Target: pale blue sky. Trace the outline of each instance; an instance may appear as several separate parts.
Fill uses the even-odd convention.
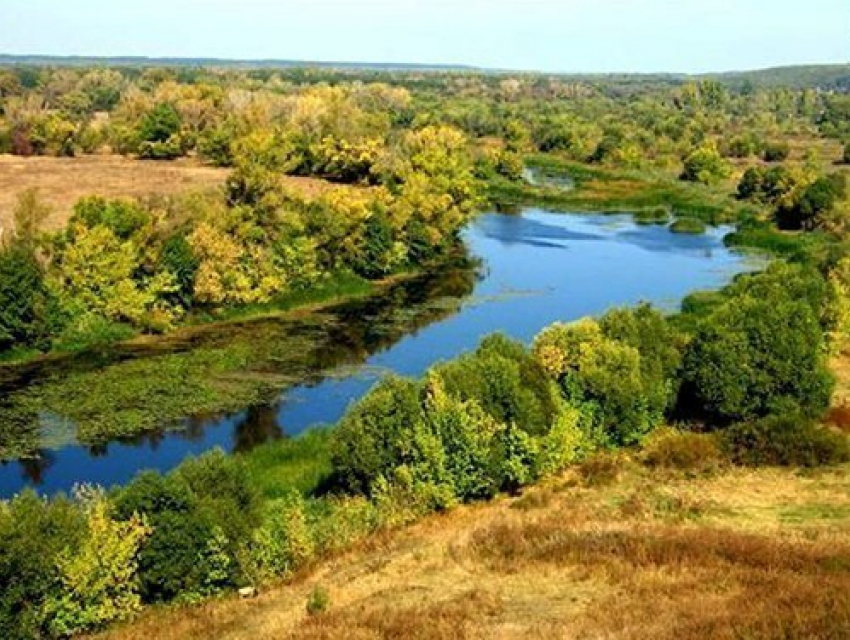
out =
[[[745,69],[788,64],[850,61],[850,0],[140,0],[0,0],[0,52],[28,54],[128,55],[440,63],[459,63],[490,67],[553,71],[654,71],[691,72]]]

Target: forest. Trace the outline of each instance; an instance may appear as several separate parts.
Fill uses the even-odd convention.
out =
[[[0,637],[69,637],[133,619],[148,605],[194,606],[240,588],[277,584],[359,542],[459,506],[515,495],[566,470],[626,451],[688,473],[708,459],[720,467],[846,467],[850,454],[847,426],[823,424],[837,389],[832,363],[843,356],[850,333],[850,95],[839,71],[802,69],[794,76],[634,77],[517,75],[462,71],[37,65],[0,66],[0,152],[18,158],[124,156],[144,167],[182,161],[227,169],[221,187],[134,198],[83,196],[49,228],[50,206],[37,190],[22,191],[4,221],[0,254],[0,357],[9,368],[121,343],[143,335],[155,340],[189,327],[316,303],[316,290],[336,299],[443,266],[463,257],[462,231],[482,210],[535,204],[559,211],[630,212],[640,224],[670,225],[671,232],[696,235],[719,223],[735,225],[726,245],[770,256],[765,269],[740,275],[721,290],[692,292],[674,314],[643,304],[546,327],[528,345],[500,333],[485,338],[476,349],[430,367],[423,377],[385,376],[334,425],[233,455],[219,451],[186,460],[169,473],[143,472],[124,487],[80,486],[73,494],[44,498],[29,489],[0,506]],[[0,449],[9,457],[12,419],[0,427]],[[283,178],[311,178],[322,186],[307,193]],[[320,591],[307,604],[318,612],[328,606]],[[555,179],[570,180],[570,189],[552,186]],[[529,170],[552,180],[530,181]]]

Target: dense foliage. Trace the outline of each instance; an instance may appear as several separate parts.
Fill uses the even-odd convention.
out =
[[[169,474],[146,473],[107,494],[83,488],[73,496],[44,500],[28,492],[0,505],[0,637],[64,637],[128,618],[144,604],[195,601],[227,590],[289,576],[312,560],[369,534],[462,503],[515,491],[600,449],[649,444],[649,463],[703,469],[726,456],[739,463],[809,465],[847,461],[847,438],[816,425],[833,392],[825,358],[850,336],[850,259],[842,238],[850,219],[845,179],[832,163],[847,159],[848,97],[829,90],[758,88],[741,80],[579,79],[562,77],[417,73],[358,77],[335,71],[213,71],[201,69],[20,69],[0,71],[0,153],[67,155],[106,151],[162,161],[188,155],[231,171],[221,192],[142,200],[82,199],[65,229],[45,235],[38,230],[46,211],[31,192],[20,199],[15,226],[0,245],[0,352],[90,344],[143,331],[166,332],[197,312],[272,302],[343,277],[373,279],[426,264],[449,253],[481,201],[481,186],[515,201],[571,202],[594,208],[638,207],[641,220],[696,234],[717,219],[741,223],[730,242],[767,248],[787,258],[761,273],[742,276],[722,291],[692,295],[674,317],[644,305],[547,328],[528,347],[497,334],[484,340],[476,351],[434,366],[421,380],[387,377],[347,412],[335,429],[268,445],[248,457],[213,453],[185,462]],[[175,356],[132,371],[144,377],[153,410],[129,407],[141,431],[163,417],[187,413],[157,385],[180,384],[211,405],[229,394],[241,406],[253,397],[187,374],[182,360]],[[193,353],[199,368],[210,373],[237,369],[219,353]],[[88,372],[70,381],[77,415],[88,415]],[[320,178],[322,187],[309,196],[286,189],[283,175]],[[122,400],[139,392],[111,379],[101,385]],[[694,432],[681,437],[661,428],[671,420]],[[569,189],[546,185],[568,167]],[[543,185],[525,175],[526,161],[541,171]],[[803,155],[788,139],[805,140]],[[38,397],[27,410],[43,411]]]

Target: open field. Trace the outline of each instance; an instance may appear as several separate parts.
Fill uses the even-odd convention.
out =
[[[600,463],[571,471],[518,497],[462,508],[376,539],[304,572],[291,583],[274,588],[249,601],[228,599],[193,608],[148,611],[142,621],[104,636],[113,639],[228,638],[626,638],[838,638],[850,635],[850,470],[848,466],[803,474],[777,469],[733,469],[692,478],[679,472],[654,472],[626,458],[612,464]],[[327,591],[330,603],[325,613],[309,617],[304,606],[317,585]]]
[[[0,228],[10,228],[17,195],[30,188],[38,189],[40,197],[51,207],[52,212],[46,223],[47,228],[53,230],[61,228],[66,222],[75,204],[81,197],[94,194],[110,197],[141,197],[155,194],[163,195],[214,188],[222,186],[230,170],[202,165],[195,160],[183,159],[172,161],[145,161],[114,155],[97,155],[72,158],[38,157],[27,158],[0,154]],[[315,178],[283,177],[286,186],[298,189],[307,195],[313,195],[327,187],[327,183]]]

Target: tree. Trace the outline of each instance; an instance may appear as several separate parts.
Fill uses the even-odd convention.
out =
[[[54,299],[46,285],[42,267],[31,248],[19,243],[15,243],[0,249],[0,352],[15,346],[43,346],[50,333],[51,312],[54,308]]]
[[[139,547],[151,531],[141,518],[134,516],[125,521],[114,521],[109,517],[109,502],[101,495],[88,498],[87,511],[87,526],[82,544],[73,548],[66,548],[57,560],[63,590],[44,604],[50,620],[51,631],[57,635],[64,636],[102,627],[111,622],[127,619],[141,608],[137,571]]]
[[[182,155],[180,136],[182,122],[178,110],[170,103],[158,103],[139,120],[136,130],[138,141],[138,150],[141,157],[153,159],[170,159]]]
[[[520,344],[501,334],[495,334],[485,338],[474,353],[464,355],[454,361],[435,367],[434,374],[440,378],[446,393],[463,401],[474,401],[493,419],[504,425],[513,424],[532,435],[542,435],[548,432],[555,420],[559,407],[557,392],[539,362]]]
[[[684,161],[684,169],[681,175],[682,180],[707,184],[712,184],[726,177],[729,172],[729,167],[717,150],[716,146],[712,144],[707,144],[692,152]]]
[[[689,411],[704,415],[720,423],[739,420],[748,420],[768,415],[784,402],[793,402],[807,415],[816,416],[827,407],[831,395],[832,381],[824,362],[822,330],[814,311],[805,300],[791,298],[786,292],[772,289],[770,295],[757,296],[748,294],[735,296],[706,319],[689,346],[685,358],[683,395],[684,407]]]
[[[749,167],[744,173],[737,187],[737,197],[740,199],[746,199],[755,200],[762,196],[764,188],[764,172],[758,167]]]
[[[30,491],[26,491],[8,502],[0,503],[0,583],[3,587],[0,591],[0,636],[7,638],[42,638],[49,634],[50,617],[44,609],[48,599],[61,597],[63,592],[58,561],[67,548],[76,548],[84,538],[86,523],[84,515],[75,504],[63,497],[46,501]]]
[[[606,336],[597,320],[587,319],[570,324],[554,324],[543,331],[535,338],[534,351],[538,360],[551,377],[557,381],[568,403],[581,406],[590,417],[594,426],[609,443],[628,444],[636,442],[661,419],[668,400],[666,381],[660,377],[665,366],[672,366],[672,358],[668,361],[662,346],[650,344],[649,336],[655,332],[649,319],[619,317],[612,316],[605,323],[610,334],[622,336],[622,340]],[[641,352],[628,342],[644,342],[648,361],[644,366]]]
[[[844,176],[837,174],[820,177],[806,187],[793,203],[780,206],[777,210],[776,217],[780,228],[794,230],[801,229],[810,230],[817,226],[833,208],[838,200],[844,197],[846,193],[846,185]]]
[[[55,297],[47,285],[43,266],[36,253],[40,225],[50,211],[41,204],[35,191],[29,190],[20,195],[14,212],[15,228],[5,239],[0,238],[0,352],[15,346],[44,346],[58,318]]]
[[[410,436],[423,424],[424,417],[420,397],[420,385],[414,381],[392,377],[383,380],[348,411],[334,432],[332,439],[332,457],[335,475],[342,487],[354,492],[369,493],[380,477],[387,478],[395,468],[403,464],[415,462],[418,457],[415,440]]]

